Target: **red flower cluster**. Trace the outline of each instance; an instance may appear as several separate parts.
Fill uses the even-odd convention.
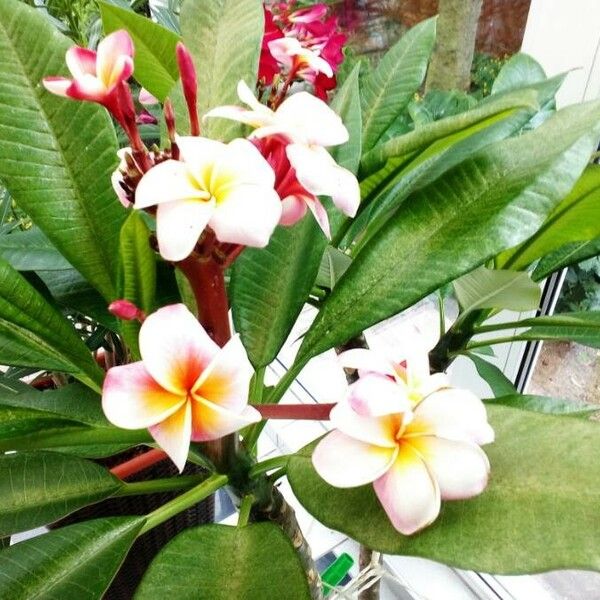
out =
[[[259,80],[264,85],[271,85],[284,66],[270,46],[271,42],[285,37],[297,39],[301,46],[327,62],[331,68],[332,75],[310,68],[305,68],[295,74],[313,85],[315,95],[323,100],[327,99],[327,92],[336,87],[336,73],[343,60],[343,47],[348,37],[340,31],[337,17],[331,14],[327,4],[320,3],[308,8],[295,9],[296,0],[274,4],[271,8],[265,8],[265,33],[263,38],[259,69]]]

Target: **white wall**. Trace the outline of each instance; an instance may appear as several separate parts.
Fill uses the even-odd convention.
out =
[[[532,0],[522,47],[522,51],[531,55],[539,61],[549,76],[571,71],[557,97],[559,106],[599,97],[600,93],[600,0]]]

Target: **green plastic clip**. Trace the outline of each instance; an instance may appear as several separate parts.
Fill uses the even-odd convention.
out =
[[[354,564],[353,558],[348,553],[343,553],[321,574],[324,589],[323,594],[325,598],[332,592],[334,587],[338,585],[346,576]]]

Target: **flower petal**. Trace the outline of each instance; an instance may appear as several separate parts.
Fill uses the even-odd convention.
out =
[[[246,184],[260,185],[266,187],[273,187],[275,182],[275,175],[272,168],[253,143],[245,139],[238,138],[229,143],[223,152],[215,162],[210,181],[210,192],[219,199],[224,190],[232,186]]]
[[[103,84],[99,79],[92,75],[85,74],[80,77],[73,80],[72,84],[67,91],[67,95],[73,99],[91,101],[101,103],[105,101],[107,95],[107,91]]]
[[[190,200],[194,199],[203,200],[209,199],[210,195],[203,189],[198,184],[191,176],[186,164],[182,162],[173,160],[167,160],[151,168],[141,179],[137,187],[135,195],[135,208],[142,209],[158,204],[180,200]]]
[[[388,471],[373,483],[376,494],[392,524],[399,532],[405,535],[410,535],[432,523],[438,516],[441,504],[440,491],[438,486],[420,456],[410,445],[402,444],[400,450],[394,463]]]
[[[420,436],[411,439],[407,442],[421,455],[431,473],[438,483],[442,500],[466,499],[479,494],[486,488],[490,467],[488,458],[481,448],[475,444],[448,440],[431,436]]]
[[[337,165],[325,148],[317,146],[310,147],[302,144],[289,144],[286,149],[287,156],[295,170],[298,181],[311,193],[317,195],[327,195],[331,197],[336,207],[349,216],[354,217],[360,203],[360,189],[355,176],[349,171]]]
[[[418,404],[414,410],[414,419],[407,428],[405,435],[433,435],[453,440],[471,442],[480,445],[493,442],[494,438],[493,430],[487,421],[487,414],[483,402],[468,390],[448,388],[433,393]]]
[[[356,487],[372,482],[383,475],[394,462],[398,451],[396,446],[392,448],[385,448],[360,441],[337,430],[334,430],[327,434],[317,445],[312,456],[312,462],[316,471],[326,482],[335,487],[344,488]]]
[[[144,365],[153,378],[165,388],[173,393],[184,394],[191,390],[201,373],[208,365],[220,349],[211,339],[192,313],[182,304],[175,304],[161,308],[147,317],[140,330],[139,339],[140,350]]]
[[[224,105],[212,109],[203,116],[203,119],[212,118],[223,118],[243,123],[255,127],[262,126],[270,122],[270,119],[262,119],[259,114],[254,111],[231,105]]]
[[[302,197],[296,196],[289,196],[283,199],[281,204],[282,212],[279,222],[280,225],[286,226],[290,226],[296,223],[302,219],[306,213],[307,209],[307,203]]]
[[[276,111],[277,123],[283,125],[287,128],[294,131],[299,142],[311,145],[326,146],[332,146],[345,143],[349,138],[349,134],[341,119],[325,102],[306,92],[299,92],[287,98]]]
[[[96,77],[96,64],[97,56],[95,51],[80,47],[75,46],[66,51],[66,64],[74,78],[79,78],[87,74]]]
[[[254,111],[258,113],[263,113],[265,117],[273,118],[274,112],[266,106],[261,103],[244,80],[239,80],[237,87],[237,93],[240,100]]]
[[[186,401],[184,405],[175,413],[167,419],[149,429],[150,433],[155,440],[168,455],[177,467],[180,473],[183,471],[187,458],[191,439],[192,423],[192,415],[191,402]]]
[[[118,427],[126,429],[143,429],[160,422],[177,411],[186,400],[185,396],[173,394],[162,387],[149,373],[142,362],[136,362],[131,364],[110,368],[106,375],[102,392],[102,406],[108,420]]]
[[[42,83],[45,88],[50,92],[59,96],[68,97],[68,91],[72,84],[72,80],[62,77],[58,77],[51,76],[43,78]]]
[[[394,376],[395,372],[391,363],[385,356],[374,350],[359,348],[348,350],[338,355],[338,360],[342,367],[351,369],[355,369],[364,372],[370,372],[379,373],[385,375]]]
[[[366,416],[379,416],[400,413],[410,412],[411,407],[406,388],[390,378],[376,373],[368,373],[360,378],[348,388],[348,402],[358,414]]]
[[[156,217],[157,227],[157,238],[161,256],[166,260],[175,262],[185,259],[193,250],[200,235],[207,225],[215,211],[215,204],[214,199],[207,201],[193,199],[195,200],[179,200],[158,205]]]
[[[281,203],[279,197],[272,187],[253,185],[242,185],[232,187],[219,199],[214,213],[209,223],[215,232],[218,241],[257,247],[263,247],[267,245],[272,234],[279,221],[281,214]]]
[[[307,197],[305,199],[307,207],[308,207],[327,239],[331,240],[331,233],[328,215],[326,210],[320,201],[317,197]]]
[[[203,372],[192,389],[193,393],[213,403],[226,408],[235,412],[241,412],[248,402],[249,385],[253,374],[253,370],[239,335],[235,335],[227,343],[215,356]]]
[[[128,58],[133,58],[133,43],[129,34],[124,30],[119,30],[110,34],[100,41],[97,51],[96,72],[97,76],[104,84],[108,88],[118,81],[121,75],[119,71],[124,65],[123,63],[117,64],[120,56],[124,56]]]
[[[187,165],[189,174],[196,181],[199,188],[205,191],[209,190],[210,182],[213,169],[215,164],[226,150],[227,146],[222,142],[202,137],[190,136],[177,136],[176,141],[180,151],[181,158]]]
[[[347,400],[342,400],[335,405],[330,414],[330,418],[332,425],[343,433],[357,440],[376,446],[391,448],[398,446],[395,437],[402,424],[402,415],[371,416],[358,414]]]
[[[260,413],[251,406],[246,406],[243,411],[237,413],[212,403],[203,399],[196,399],[192,401],[192,441],[208,441],[218,439],[224,436],[239,430],[253,423],[258,423],[261,419]]]
[[[123,181],[123,176],[119,169],[116,169],[111,176],[111,183],[116,195],[120,202],[125,208],[129,208],[131,204],[129,200],[128,196],[121,184]]]
[[[154,105],[159,103],[158,99],[153,95],[146,89],[142,87],[140,90],[138,97],[138,101],[145,106],[149,106]]]

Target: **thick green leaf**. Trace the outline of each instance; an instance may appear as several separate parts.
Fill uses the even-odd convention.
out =
[[[351,263],[352,259],[346,254],[334,247],[328,245],[322,257],[321,262],[315,283],[317,286],[332,289]]]
[[[361,63],[359,61],[353,69],[343,84],[336,93],[331,103],[331,107],[342,119],[349,133],[349,139],[345,144],[331,148],[331,153],[334,159],[341,165],[354,173],[358,172],[362,148],[362,117],[360,97],[359,79]]]
[[[175,49],[179,36],[173,32],[132,11],[101,1],[100,8],[104,30],[107,34],[120,29],[128,30],[133,40],[135,48],[135,70],[134,75],[137,81],[161,101],[165,99],[179,78]]]
[[[180,534],[162,550],[150,565],[135,596],[136,600],[161,600],[167,595],[182,600],[278,600],[285,598],[292,600],[309,600],[310,595],[306,578],[297,554],[289,540],[277,525],[270,523],[256,523],[241,527],[210,525],[189,529]]]
[[[570,243],[594,240],[600,236],[600,165],[591,164],[586,169],[573,189],[551,213],[538,231],[531,237],[518,247],[503,253],[497,258],[496,263],[498,267],[523,270],[537,259],[553,252]]]
[[[48,292],[58,306],[69,311],[78,312],[95,320],[113,331],[117,330],[117,319],[107,311],[107,301],[74,269],[56,271],[37,271],[36,273],[43,283]]]
[[[0,536],[28,530],[40,526],[49,524],[80,508],[99,501],[112,495],[122,487],[122,482],[107,470],[93,462],[52,452],[21,452],[0,456],[0,493],[2,500],[0,507]]]
[[[37,598],[48,600],[100,600],[134,541],[144,522],[144,517],[113,517],[83,522],[56,530],[38,537],[21,542],[0,552],[0,597],[15,600],[30,600]]]
[[[363,125],[363,147],[366,152],[374,147],[377,142],[399,114],[403,111],[423,82],[435,39],[436,29],[436,19],[428,19],[411,28],[384,56],[377,67],[371,71],[365,79],[362,91]]]
[[[505,395],[484,401],[491,405],[500,405],[518,409],[541,413],[577,417],[589,418],[592,413],[600,411],[600,406],[576,401],[543,396],[531,395],[524,395],[513,392]]]
[[[6,390],[0,382],[0,405],[8,407],[27,408],[49,413],[55,417],[99,427],[111,427],[101,408],[101,396],[82,384],[74,383],[55,389],[41,392],[33,388],[27,386],[27,391],[15,393],[11,390]]]
[[[122,227],[120,238],[120,259],[119,296],[132,302],[148,315],[155,309],[156,282],[156,256],[149,243],[150,232],[140,213],[133,210]],[[140,324],[137,320],[132,321],[121,321],[121,330],[127,343],[133,354],[134,358],[139,359],[139,350],[138,339]]]
[[[83,451],[91,446],[96,448],[131,444],[132,445],[153,442],[147,430],[125,430],[114,427],[92,427],[86,426],[79,422],[62,418],[55,414],[47,411],[0,405],[0,452],[40,449],[79,448]]]
[[[47,270],[51,271],[58,270],[73,269],[70,264],[39,229],[35,228],[25,231],[18,231],[5,235],[0,235],[0,256],[18,271]]]
[[[514,385],[498,367],[473,353],[469,353],[467,356],[474,364],[478,373],[489,385],[495,397],[514,395],[518,393]]]
[[[366,186],[372,187],[379,177],[379,173],[385,173],[383,180],[376,183],[365,200],[369,202],[361,211],[353,224],[349,235],[350,239],[356,238],[357,233],[365,229],[360,243],[364,245],[370,237],[377,236],[379,231],[389,219],[391,215],[404,201],[413,192],[432,182],[463,161],[493,143],[511,136],[522,129],[523,125],[528,122],[533,113],[532,109],[509,109],[437,140],[410,156],[408,160],[401,158],[390,158],[384,169],[369,178],[361,187],[361,191],[366,192]]]
[[[561,110],[535,130],[520,137],[495,143],[451,170],[442,178],[412,194],[388,222],[357,256],[324,304],[304,339],[295,370],[311,357],[348,340],[368,327],[403,310],[448,282],[484,263],[499,252],[532,235],[561,198],[568,193],[583,169],[597,141],[600,103],[589,103]]]
[[[125,213],[112,190],[110,176],[117,163],[117,144],[113,126],[105,110],[91,103],[77,102],[52,95],[41,86],[43,76],[66,74],[65,53],[73,42],[60,34],[40,12],[16,0],[3,0],[0,4],[0,177],[19,206],[24,209],[66,259],[76,268],[108,299],[114,299],[119,229]]]
[[[527,273],[496,269],[490,269],[482,266],[452,282],[460,305],[463,311],[469,311],[486,308],[504,309],[518,311],[537,310],[541,297],[541,287],[533,281]]]
[[[600,559],[598,505],[600,501],[600,440],[597,423],[488,405],[489,416],[496,433],[496,442],[484,448],[491,461],[491,475],[488,487],[482,495],[469,500],[445,502],[438,520],[430,527],[411,537],[404,537],[391,526],[370,485],[352,489],[337,489],[326,484],[314,471],[310,458],[312,447],[306,447],[288,463],[288,476],[295,494],[303,506],[327,526],[339,530],[369,547],[386,553],[418,556],[446,563],[459,568],[495,573],[519,574],[566,568],[600,570]]]
[[[230,292],[235,328],[240,334],[251,361],[255,367],[266,366],[277,356],[310,293],[317,274],[323,253],[327,245],[327,240],[311,215],[307,215],[304,219],[292,227],[278,227],[266,248],[262,249],[247,248],[236,261],[233,268]]]
[[[198,107],[200,116],[215,106],[239,103],[236,90],[238,82],[243,79],[253,89],[256,83],[259,57],[264,25],[263,5],[259,0],[186,0],[181,10],[180,18],[183,40],[193,56],[198,74]],[[243,134],[243,125],[224,119],[211,119],[203,124],[203,135],[216,139],[228,140]],[[176,95],[174,101],[179,119],[180,126],[187,121],[181,95]]]
[[[532,57],[524,53],[517,53],[510,58],[501,68],[492,86],[492,94],[498,93],[529,86],[529,85],[541,82],[546,79],[546,75],[540,64]]]
[[[94,360],[91,354],[70,323],[9,265],[0,259],[0,364],[40,367],[70,373],[88,385],[98,388],[103,378],[103,373]]]
[[[546,256],[541,259],[538,263],[532,274],[532,278],[536,281],[541,281],[554,272],[571,265],[576,264],[592,257],[600,255],[600,237],[593,240],[568,244]]]
[[[407,155],[423,149],[441,139],[470,128],[475,125],[488,121],[490,117],[494,117],[515,109],[528,109],[533,113],[538,108],[537,93],[533,90],[525,90],[514,92],[475,107],[471,110],[433,122],[401,136],[396,137],[379,145],[364,155],[361,161],[361,171],[368,173],[383,165],[388,159]]]
[[[600,311],[590,311],[588,312],[580,312],[562,313],[549,316],[536,317],[519,321],[512,326],[518,328],[527,327],[527,329],[515,335],[514,340],[562,340],[575,342],[593,347],[600,348]]]

